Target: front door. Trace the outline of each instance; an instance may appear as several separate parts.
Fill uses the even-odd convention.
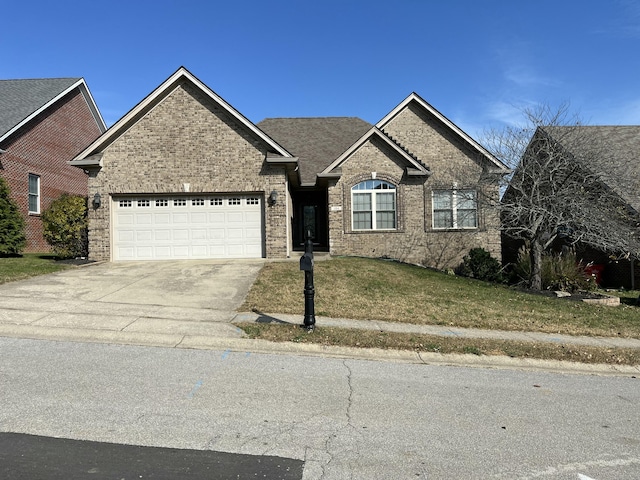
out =
[[[293,246],[294,250],[304,250],[305,232],[310,231],[314,245],[314,249],[318,251],[328,251],[328,230],[327,199],[325,191],[309,190],[311,191],[300,191],[296,192],[292,195],[294,208],[293,227]]]

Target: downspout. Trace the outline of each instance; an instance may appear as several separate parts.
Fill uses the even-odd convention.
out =
[[[285,173],[285,185],[286,200],[285,204],[286,226],[286,258],[290,258],[291,254],[291,250],[290,248],[291,244],[290,225],[290,209],[291,195],[289,187],[288,177]]]

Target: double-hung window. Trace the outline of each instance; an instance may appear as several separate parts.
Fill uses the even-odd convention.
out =
[[[40,176],[33,174],[29,174],[28,179],[28,209],[29,213],[36,214],[40,214]]]
[[[439,190],[433,192],[433,229],[456,229],[477,228],[477,196],[475,190]]]
[[[389,230],[396,229],[396,187],[388,182],[377,180],[366,180],[352,187],[352,222],[353,230]]]

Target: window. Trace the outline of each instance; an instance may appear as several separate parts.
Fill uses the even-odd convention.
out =
[[[433,192],[433,229],[452,229],[477,228],[477,209],[476,192],[473,190],[442,190]]]
[[[213,198],[210,200],[210,204],[213,206],[219,206],[223,205],[223,201],[222,198]]]
[[[354,230],[378,230],[385,229],[387,230],[396,228],[396,187],[388,182],[377,180],[366,180],[352,187],[352,222]]]
[[[119,207],[123,208],[127,208],[132,207],[132,200],[126,199],[120,199],[119,202]]]
[[[137,206],[140,207],[150,207],[150,200],[144,199],[142,199],[137,201]]]
[[[259,203],[259,198],[253,197],[248,197],[246,203],[247,201],[247,205],[258,205]]]
[[[166,199],[156,199],[155,202],[155,206],[158,207],[167,207],[168,205],[168,200]]]
[[[235,198],[229,198],[228,203],[228,205],[234,206],[235,205],[241,205],[241,199],[239,198]]]
[[[28,179],[28,207],[29,213],[40,214],[40,176],[32,174],[29,174]]]
[[[183,199],[175,199],[173,200],[173,204],[175,207],[182,206],[186,206],[186,199],[182,198]]]
[[[204,206],[205,204],[205,200],[202,198],[196,198],[192,199],[192,205],[195,206]]]

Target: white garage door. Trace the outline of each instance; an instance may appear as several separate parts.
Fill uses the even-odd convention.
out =
[[[155,196],[118,196],[113,198],[113,210],[114,260],[202,259],[207,258],[259,258],[263,256],[263,235],[261,195],[247,195]]]

